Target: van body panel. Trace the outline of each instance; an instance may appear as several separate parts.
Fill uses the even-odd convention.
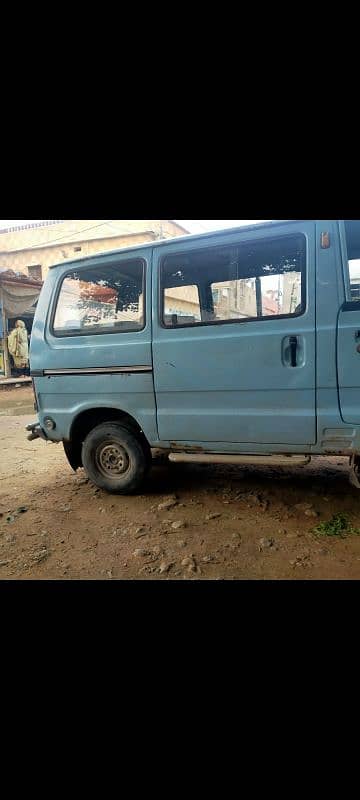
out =
[[[52,433],[52,439],[56,441],[69,440],[71,436],[71,428],[79,414],[87,410],[99,408],[116,409],[130,415],[144,432],[147,439],[152,442],[157,440],[156,411],[152,373],[147,374],[131,374],[88,376],[51,376],[36,378],[39,422],[43,428],[46,416],[56,420],[56,428]]]
[[[45,417],[55,418],[56,428],[51,433],[51,440],[58,441],[69,439],[72,425],[78,415],[87,409],[110,408],[125,412],[134,418],[144,432],[149,441],[157,441],[156,411],[152,367],[151,275],[151,247],[136,250],[136,258],[145,261],[145,325],[143,329],[135,332],[98,333],[82,335],[55,336],[51,328],[54,307],[61,283],[66,275],[72,271],[96,270],[106,265],[116,265],[129,260],[129,253],[112,253],[87,260],[64,264],[48,273],[39,301],[31,341],[31,371],[39,376],[34,378],[39,406],[39,420],[42,427]],[[65,374],[53,374],[63,370]],[[116,372],[120,369],[130,371]]]
[[[160,273],[162,259],[176,247],[171,242],[160,250],[154,249],[153,282],[153,344],[154,380],[157,402],[159,438],[180,441],[200,441],[204,443],[224,441],[249,445],[264,444],[309,446],[316,443],[315,372],[315,222],[301,222],[293,225],[277,226],[276,237],[302,233],[306,241],[306,312],[301,316],[283,319],[272,318],[251,321],[168,329],[163,327],[159,319]],[[269,239],[269,229],[262,229],[250,235],[248,231],[219,236],[222,246]],[[283,359],[284,342],[293,336],[297,337],[301,353],[301,366],[291,370]],[[194,251],[194,241],[177,243],[176,253],[185,254]],[[215,246],[216,242],[202,237],[197,246],[205,250],[210,245]]]
[[[352,424],[360,425],[360,348],[360,314],[360,310],[348,310],[345,308],[339,313],[338,332],[338,343],[337,348],[338,360],[339,395],[341,415],[344,422]]]
[[[339,264],[342,263],[343,270],[344,292],[343,302],[338,315],[337,336],[337,366],[340,410],[343,422],[355,425],[360,425],[360,311],[359,292],[350,282],[350,263],[354,263],[353,258],[360,258],[360,221],[351,221],[353,228],[353,241],[349,242],[346,235],[344,221],[339,222],[340,245],[341,249]],[[358,265],[356,274],[360,274],[360,269]],[[358,298],[354,301],[354,295]]]
[[[123,411],[138,423],[150,446],[179,451],[239,454],[360,454],[360,342],[360,303],[352,302],[354,296],[349,277],[348,257],[344,222],[335,220],[297,220],[159,242],[64,263],[49,271],[38,302],[31,339],[30,362],[37,397],[39,422],[49,440],[70,442],[74,423],[84,411],[104,409]],[[160,276],[163,261],[168,255],[197,253],[213,248],[253,243],[296,234],[303,236],[306,243],[306,306],[299,315],[187,326],[166,327],[162,316]],[[142,330],[93,333],[84,330],[80,335],[53,335],[52,322],[60,286],[66,273],[101,269],[108,265],[117,265],[132,258],[142,259],[146,267],[144,304],[145,320]],[[294,369],[286,356],[290,339],[297,341],[297,363]],[[45,421],[49,416],[57,424],[53,430],[46,430]],[[329,247],[322,246],[324,232],[328,234]]]

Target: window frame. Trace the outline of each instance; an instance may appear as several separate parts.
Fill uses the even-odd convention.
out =
[[[341,251],[343,266],[343,277],[345,289],[345,297],[344,310],[360,310],[360,298],[355,300],[353,299],[352,292],[352,287],[350,271],[350,264],[352,259],[350,259],[348,236],[347,234],[346,225],[347,220],[342,220],[340,226],[340,239]]]
[[[57,285],[52,306],[49,328],[51,335],[55,338],[72,338],[88,336],[131,334],[142,332],[146,327],[147,322],[146,307],[147,262],[145,258],[141,257],[124,259],[119,262],[97,264],[96,266],[84,266],[75,265],[62,276]],[[138,327],[124,331],[120,329],[108,328],[85,330],[70,329],[59,332],[54,329],[54,323],[57,310],[62,287],[65,280],[75,272],[81,273],[83,271],[96,271],[100,266],[103,268],[112,267],[118,264],[128,264],[134,262],[142,263],[143,271],[143,324],[141,328]]]
[[[253,239],[239,242],[239,246],[243,245],[252,245],[277,242],[281,240],[288,240],[297,237],[303,239],[304,251],[304,258],[305,262],[301,272],[301,308],[300,312],[291,314],[284,314],[273,316],[250,317],[241,319],[204,321],[192,323],[179,324],[175,326],[166,325],[164,321],[164,291],[162,285],[164,263],[169,256],[190,256],[200,251],[204,252],[207,250],[224,250],[225,247],[232,247],[237,243],[226,244],[222,243],[213,247],[206,246],[202,248],[194,248],[190,250],[175,251],[168,253],[160,259],[159,280],[159,324],[162,329],[169,331],[184,329],[202,328],[211,326],[243,324],[258,322],[267,322],[276,320],[295,319],[304,316],[308,308],[307,297],[308,250],[307,245],[307,236],[301,231],[288,234],[266,238]],[[193,282],[191,285],[197,285],[201,304],[202,295],[201,286]],[[203,308],[200,306],[201,313]]]

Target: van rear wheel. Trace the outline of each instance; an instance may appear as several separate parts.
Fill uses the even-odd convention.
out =
[[[82,446],[82,460],[83,466],[89,478],[96,486],[111,493],[122,494],[130,494],[135,492],[142,484],[151,462],[150,450],[133,431],[118,422],[101,423],[89,432]]]

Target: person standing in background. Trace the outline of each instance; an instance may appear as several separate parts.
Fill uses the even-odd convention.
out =
[[[15,327],[8,336],[8,346],[9,352],[14,360],[15,368],[24,374],[28,371],[29,363],[29,353],[28,336],[25,324],[22,320],[16,320]]]

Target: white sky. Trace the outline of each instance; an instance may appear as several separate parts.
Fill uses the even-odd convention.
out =
[[[211,230],[218,230],[231,227],[235,227],[263,222],[267,220],[175,220],[180,224],[181,224],[192,233],[199,233]],[[46,220],[0,220],[0,230],[4,228],[31,223],[38,223]]]
[[[220,230],[226,228],[237,227],[269,221],[270,220],[174,220],[183,226],[192,233],[200,233],[212,230]]]

